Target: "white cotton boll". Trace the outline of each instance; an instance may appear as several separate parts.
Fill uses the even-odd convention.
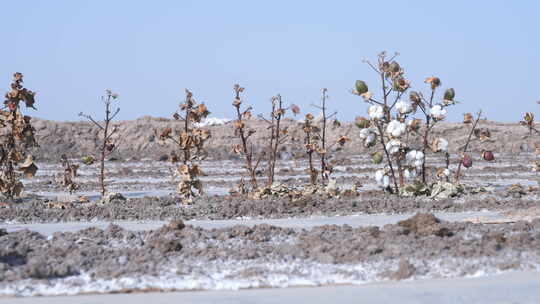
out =
[[[443,172],[444,176],[449,177],[450,175],[450,170],[447,168],[443,170]]]
[[[439,138],[438,141],[438,146],[440,150],[440,151],[447,152],[448,152],[448,141],[443,138]]]
[[[390,183],[390,179],[389,176],[385,175],[383,178],[383,180],[382,184],[384,188],[385,188],[389,187]]]
[[[365,128],[360,130],[360,135],[359,133],[360,138],[365,139],[369,137],[373,132],[373,129],[369,128]]]
[[[417,160],[415,161],[414,162],[414,166],[417,168],[421,168],[423,164],[423,160]]]
[[[400,100],[396,103],[396,108],[399,113],[403,114],[407,114],[412,112],[412,107],[410,103],[406,101]]]
[[[375,141],[376,139],[376,134],[374,129],[372,128],[365,128],[360,131],[359,137],[364,140],[364,145],[367,147],[371,146]]]
[[[416,159],[419,160],[423,160],[424,158],[424,153],[421,151],[417,151],[416,154]]]
[[[382,184],[383,183],[384,171],[382,169],[375,171],[375,178],[378,184]]]
[[[365,145],[366,147],[370,146],[374,143],[376,139],[376,135],[374,134],[370,134],[365,140]]]
[[[392,120],[388,125],[385,131],[393,137],[400,137],[406,130],[406,125],[396,120]]]
[[[406,168],[403,172],[404,177],[409,180],[416,178],[416,171],[407,169]]]
[[[386,144],[386,148],[388,152],[388,153],[393,154],[397,153],[399,150],[401,143],[400,141],[396,140],[391,140]]]
[[[368,113],[371,119],[380,119],[384,116],[384,112],[382,107],[378,105],[373,105],[368,109]]]
[[[441,105],[436,105],[432,107],[430,111],[430,115],[434,118],[438,120],[440,120],[444,119],[447,112]]]
[[[409,151],[406,155],[406,158],[407,162],[412,162],[417,159],[416,158],[418,151],[414,150]]]

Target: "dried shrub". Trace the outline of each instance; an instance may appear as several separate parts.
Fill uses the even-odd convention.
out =
[[[306,114],[302,128],[304,132],[304,143],[308,160],[308,172],[310,176],[310,181],[312,185],[316,185],[318,172],[320,172],[322,184],[327,184],[333,171],[333,166],[328,162],[331,158],[330,151],[333,151],[333,147],[337,145],[340,150],[350,139],[346,134],[340,135],[335,143],[329,143],[327,134],[329,122],[332,121],[332,126],[335,128],[342,126],[340,122],[334,118],[338,112],[328,113],[327,103],[328,97],[326,88],[322,88],[321,105],[312,105],[321,111],[319,118],[315,119],[311,113]],[[318,171],[313,164],[313,153],[316,153],[320,159],[320,168]]]
[[[203,185],[199,178],[203,173],[198,162],[206,158],[207,154],[204,148],[204,144],[212,136],[209,130],[194,127],[194,123],[198,123],[207,117],[210,113],[204,103],[197,103],[193,96],[192,92],[186,89],[185,92],[186,96],[184,101],[179,105],[179,110],[173,114],[173,119],[183,122],[183,127],[179,130],[174,130],[171,128],[166,128],[157,134],[160,141],[164,142],[168,141],[174,143],[180,155],[173,151],[171,159],[172,163],[180,163],[174,172],[174,177],[179,177],[180,181],[177,187],[177,191],[180,195],[185,203],[191,203],[196,194],[193,190],[197,190],[199,196],[203,194]]]
[[[0,191],[6,197],[10,199],[20,196],[24,186],[20,180],[21,174],[28,178],[32,178],[36,173],[38,169],[34,162],[33,156],[29,153],[31,149],[38,146],[34,136],[35,130],[31,124],[31,117],[22,115],[20,103],[24,102],[27,108],[37,109],[34,107],[35,99],[35,93],[23,87],[23,74],[19,73],[15,73],[10,87],[10,91],[5,94],[4,109],[0,110],[0,127],[3,131],[2,138],[0,145],[0,164],[1,168],[0,181]]]
[[[113,102],[118,101],[118,94],[114,93],[110,90],[106,90],[105,96],[100,97],[105,107],[105,115],[103,123],[99,123],[90,115],[80,112],[78,116],[85,118],[99,128],[100,134],[101,134],[100,143],[97,147],[98,151],[97,152],[100,163],[100,168],[99,181],[102,197],[104,197],[107,192],[105,180],[106,175],[105,166],[105,159],[109,156],[117,149],[119,141],[113,137],[118,131],[118,126],[112,126],[113,119],[118,115],[120,108],[118,107],[113,109]],[[83,163],[88,164],[92,164],[95,158],[92,156],[88,156],[83,159]]]
[[[276,161],[278,157],[279,147],[287,140],[288,136],[287,128],[283,128],[281,122],[285,115],[288,108],[284,107],[282,98],[279,94],[272,97],[271,102],[272,109],[270,113],[270,118],[266,119],[262,114],[258,116],[268,124],[268,130],[270,130],[266,152],[267,167],[266,169],[267,179],[266,186],[271,187],[274,182]]]
[[[520,122],[520,124],[528,128],[529,134],[525,137],[529,148],[531,145],[531,140],[533,139],[533,135],[538,135],[540,132],[536,127],[535,115],[531,112],[527,112],[523,114],[523,118]],[[540,185],[540,178],[538,178],[538,172],[540,172],[540,142],[534,143],[534,149],[535,159],[532,163],[532,170],[537,173],[537,181]],[[540,101],[537,101],[537,104],[540,104]]]
[[[60,160],[64,170],[61,174],[58,179],[61,186],[65,187],[66,190],[70,193],[72,193],[79,189],[79,185],[74,180],[77,176],[77,171],[80,165],[73,164],[68,158],[65,154],[62,154]]]
[[[318,171],[315,167],[314,163],[313,154],[320,150],[318,143],[320,139],[320,129],[315,125],[314,120],[314,116],[308,112],[305,116],[304,124],[303,122],[302,127],[305,135],[304,140],[305,149],[308,159],[308,173],[310,177],[310,183],[314,186],[317,182]]]
[[[253,143],[251,142],[250,138],[256,131],[248,126],[247,122],[251,119],[252,115],[251,111],[252,107],[249,106],[242,110],[242,104],[241,93],[243,93],[245,89],[236,83],[233,88],[235,96],[232,105],[235,109],[236,117],[232,124],[235,136],[240,139],[240,144],[233,144],[233,151],[234,153],[243,157],[245,161],[245,166],[251,185],[251,191],[253,191],[258,190],[257,174],[257,170],[262,159],[262,153],[255,159]],[[245,186],[244,179],[241,179],[240,183],[234,192],[238,192],[240,194],[245,194],[250,192]]]

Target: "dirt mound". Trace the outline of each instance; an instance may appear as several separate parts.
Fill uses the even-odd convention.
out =
[[[91,123],[85,122],[61,122],[38,119],[34,119],[34,126],[37,131],[37,139],[41,146],[36,153],[42,160],[46,159],[57,160],[58,156],[64,153],[71,157],[78,157],[94,153],[98,138],[99,129]],[[171,150],[172,146],[163,146],[159,144],[155,135],[155,130],[160,130],[168,127],[175,128],[180,127],[181,122],[162,118],[155,118],[147,116],[135,120],[113,123],[119,130],[116,136],[122,140],[118,149],[112,156],[120,159],[141,158],[164,159]],[[527,133],[526,128],[517,124],[501,123],[486,121],[480,121],[480,127],[489,129],[491,133],[491,139],[481,144],[475,143],[470,144],[469,150],[479,152],[482,148],[492,150],[498,153],[514,153],[522,151],[533,151],[534,143],[522,139]],[[212,159],[236,159],[231,150],[232,143],[235,139],[232,127],[225,125],[207,127],[213,135],[206,145]],[[344,123],[338,127],[330,127],[328,131],[329,140],[334,141],[342,135],[347,134],[353,140],[341,150],[339,154],[351,154],[362,153],[366,150],[358,136],[358,129],[351,123]],[[461,148],[465,141],[469,130],[460,123],[441,123],[434,128],[434,136],[442,136],[450,140],[450,150],[454,151]],[[286,119],[282,124],[289,129],[290,140],[280,152],[283,158],[295,156],[304,157],[301,125],[294,120]],[[263,147],[266,142],[266,123],[254,119],[249,126],[257,132],[251,137],[255,147]]]
[[[443,237],[452,236],[453,233],[447,228],[441,226],[441,221],[432,214],[428,213],[417,213],[416,215],[406,220],[398,222],[397,225],[406,228],[410,231],[418,235],[423,236],[435,235],[436,236]]]

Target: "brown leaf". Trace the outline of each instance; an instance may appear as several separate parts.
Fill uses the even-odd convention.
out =
[[[28,155],[25,161],[19,168],[24,174],[26,178],[33,178],[38,169],[38,167],[34,164],[34,160],[32,155]]]
[[[160,139],[163,140],[167,138],[170,138],[170,136],[172,132],[172,128],[165,128],[159,136]]]

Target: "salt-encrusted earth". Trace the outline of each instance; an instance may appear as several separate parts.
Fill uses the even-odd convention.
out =
[[[263,225],[253,227],[237,226],[221,229],[206,230],[185,225],[180,221],[174,221],[155,231],[129,231],[113,224],[104,230],[90,228],[74,233],[56,233],[48,238],[35,232],[26,230],[10,233],[0,232],[0,293],[24,295],[166,289],[213,289],[243,287],[272,287],[310,284],[359,283],[377,280],[458,276],[514,270],[540,270],[540,220],[497,225],[486,225],[461,222],[452,223],[441,221],[430,214],[419,214],[404,221],[382,227],[353,228],[349,226],[323,226],[305,230],[299,230]]]
[[[199,199],[191,206],[179,206],[177,197],[151,197],[135,198],[124,200],[116,200],[109,204],[103,204],[98,202],[86,203],[73,203],[63,204],[59,207],[48,207],[46,202],[41,199],[36,199],[20,204],[14,204],[10,208],[0,209],[0,221],[26,223],[47,222],[97,221],[132,220],[212,219],[217,220],[244,218],[277,218],[342,215],[391,213],[432,212],[438,211],[451,212],[478,211],[488,210],[495,211],[521,210],[525,212],[530,208],[538,207],[540,203],[536,196],[519,198],[503,199],[489,198],[478,196],[458,202],[452,199],[437,200],[404,198],[399,200],[391,196],[374,197],[364,196],[352,198],[334,198],[328,199],[314,196],[295,201],[283,198],[255,200],[242,197],[232,197],[216,196]]]
[[[100,204],[97,190],[98,168],[96,164],[89,166],[79,163],[77,159],[72,160],[81,165],[78,177],[74,179],[82,187],[71,197],[57,181],[57,176],[64,171],[57,162],[36,162],[40,169],[36,177],[24,180],[27,197],[20,202],[4,205],[0,212],[0,221],[37,222],[112,220],[231,219],[241,217],[273,218],[341,215],[389,213],[404,213],[446,211],[451,212],[488,210],[501,211],[516,211],[539,206],[538,174],[531,170],[530,162],[535,156],[529,153],[515,154],[498,154],[494,162],[486,162],[475,157],[473,168],[464,170],[462,180],[468,192],[460,197],[435,200],[428,197],[400,198],[382,193],[378,188],[372,174],[381,165],[373,165],[366,155],[351,156],[342,160],[334,168],[333,176],[341,189],[347,189],[354,185],[358,186],[358,196],[348,197],[307,196],[299,199],[269,197],[257,201],[244,196],[236,197],[228,195],[229,189],[234,188],[244,175],[241,161],[202,161],[202,169],[205,174],[202,178],[207,195],[197,199],[189,206],[184,206],[175,194],[175,182],[171,180],[171,171],[174,165],[164,161],[143,160],[134,162],[107,161],[107,183],[110,191],[122,193],[128,200],[114,200],[112,204]],[[308,177],[304,169],[307,163],[301,160],[279,160],[276,180],[286,185],[299,187],[308,184]],[[68,202],[82,194],[90,199],[90,203]],[[435,167],[439,159],[435,156],[427,158],[431,167]],[[509,187],[518,182],[522,187]],[[260,178],[262,184],[265,177],[261,173]],[[450,168],[455,170],[455,161]]]
[[[117,199],[104,204],[98,202],[97,165],[81,166],[76,182],[81,185],[80,191],[69,197],[56,180],[62,169],[58,162],[59,155],[65,153],[76,163],[94,148],[97,130],[87,123],[62,123],[36,120],[40,147],[36,152],[39,171],[34,179],[24,180],[26,197],[16,203],[0,204],[0,222],[6,223],[136,220],[167,220],[261,218],[303,218],[313,216],[425,212],[500,211],[511,223],[441,222],[432,216],[424,214],[403,223],[376,227],[323,226],[301,230],[260,225],[254,227],[240,226],[216,229],[205,229],[177,224],[154,231],[129,231],[114,225],[104,230],[91,228],[76,232],[56,233],[50,237],[26,230],[0,234],[0,294],[25,295],[146,290],[239,288],[354,283],[391,279],[424,278],[491,274],[507,270],[540,270],[540,205],[537,173],[531,170],[534,140],[523,139],[527,129],[515,124],[481,122],[481,127],[490,127],[493,140],[471,146],[474,167],[464,171],[463,183],[468,193],[459,197],[435,200],[428,197],[398,199],[379,191],[373,177],[374,170],[382,165],[373,165],[356,135],[357,129],[348,124],[330,131],[331,139],[348,132],[353,141],[342,150],[333,153],[334,177],[342,189],[358,186],[359,194],[354,197],[308,196],[298,199],[268,197],[260,200],[228,196],[228,190],[236,185],[244,175],[241,161],[231,154],[232,131],[227,126],[211,127],[214,136],[209,143],[210,158],[202,163],[206,194],[187,207],[174,195],[175,185],[169,172],[174,166],[164,160],[171,150],[156,143],[152,130],[176,124],[165,119],[143,118],[139,120],[119,123],[120,135],[124,140],[118,151],[107,163],[109,190],[125,194],[127,200]],[[281,153],[276,180],[291,186],[302,186],[308,182],[300,142],[290,142]],[[441,124],[435,131],[451,140],[450,148],[453,152],[463,144],[468,130],[460,124]],[[495,151],[496,161],[486,162],[479,159],[482,148]],[[441,156],[431,155],[427,157],[429,173],[442,162]],[[88,197],[90,202],[70,202],[80,194]],[[264,140],[260,132],[253,138],[259,147]],[[457,156],[452,154],[450,169],[456,170]],[[260,122],[254,122],[256,128],[262,130]],[[296,123],[289,121],[293,130]]]

